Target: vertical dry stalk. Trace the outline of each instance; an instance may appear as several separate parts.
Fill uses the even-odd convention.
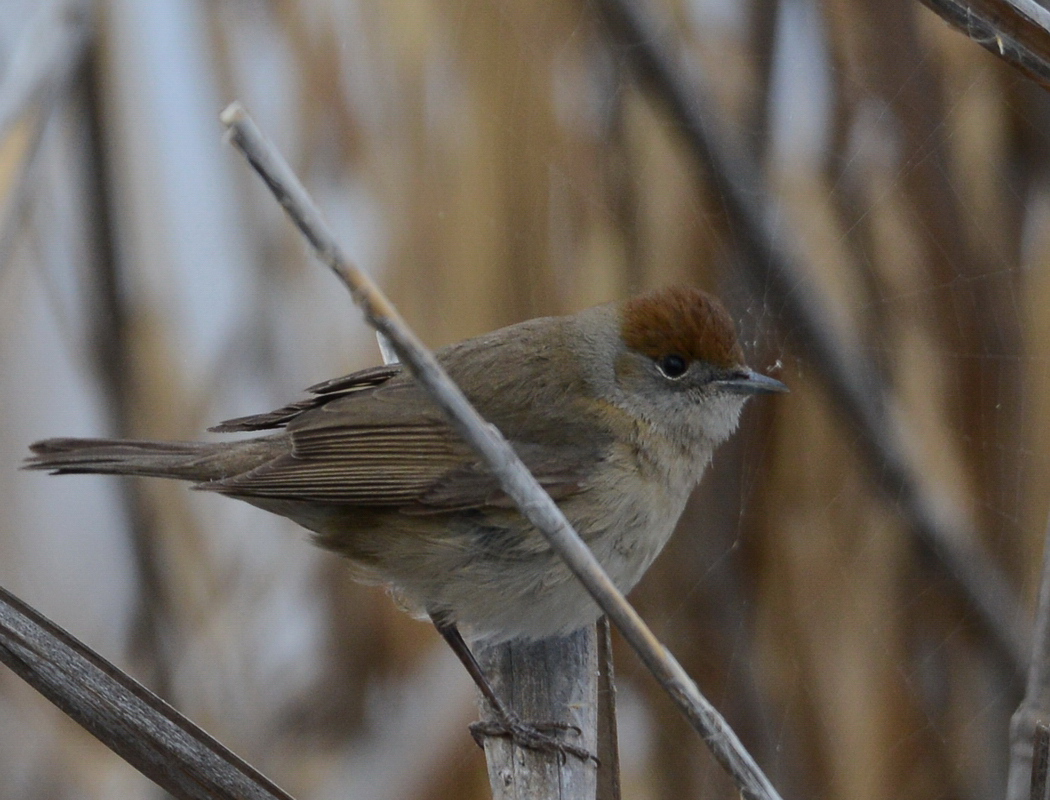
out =
[[[1011,719],[1010,734],[1011,756],[1006,800],[1023,800],[1027,793],[1029,779],[1033,774],[1033,749],[1037,744],[1040,720],[1050,719],[1050,522],[1047,523],[1043,567],[1037,604],[1032,649],[1025,698]]]
[[[86,174],[85,189],[93,214],[88,221],[91,252],[90,306],[93,310],[88,336],[98,382],[107,405],[110,433],[119,439],[131,436],[133,385],[131,348],[129,342],[129,314],[122,288],[115,225],[112,215],[111,176],[107,159],[101,95],[100,48],[98,42],[91,42],[76,87],[85,123]],[[172,634],[171,591],[165,580],[157,540],[151,524],[155,521],[155,512],[148,497],[137,482],[120,480],[119,491],[125,526],[134,560],[138,589],[138,601],[131,632],[132,651],[156,692],[163,697],[170,697],[170,638]]]
[[[593,753],[597,750],[598,657],[595,627],[590,626],[571,635],[530,643],[515,642],[481,650],[479,659],[495,690],[522,719],[541,723],[550,721],[571,724],[580,730],[580,736],[571,738],[572,743]],[[560,797],[573,800],[593,800],[596,796],[596,769],[594,763],[556,753],[542,753],[517,747],[508,738],[490,737],[484,741],[493,800],[527,800],[538,797]],[[482,705],[482,719],[496,720],[486,703]]]
[[[621,788],[618,733],[616,713],[616,692],[611,633],[611,629],[607,618],[603,615],[596,625],[597,641],[598,687],[597,754],[599,759],[598,782],[596,796],[597,800],[621,800]]]
[[[1038,722],[1035,727],[1035,734],[1033,738],[1031,778],[1030,783],[1030,800],[1045,800],[1047,791],[1048,775],[1050,771],[1050,728],[1044,722]]]

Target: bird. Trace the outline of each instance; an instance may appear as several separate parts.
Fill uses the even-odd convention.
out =
[[[24,468],[57,474],[96,473],[191,480],[194,489],[226,495],[290,519],[312,532],[315,543],[346,558],[356,579],[390,586],[410,614],[431,620],[474,678],[501,721],[484,734],[510,735],[526,747],[551,747],[551,736],[518,720],[492,689],[473,655],[473,647],[515,640],[532,641],[567,634],[596,621],[599,607],[540,533],[521,514],[473,450],[461,440],[439,408],[402,365],[395,363],[366,369],[308,387],[307,397],[272,411],[227,420],[209,430],[221,432],[260,432],[259,436],[224,442],[176,442],[55,437],[34,443]],[[529,320],[439,349],[434,356],[484,418],[498,428],[589,547],[619,590],[629,593],[664,546],[718,446],[734,432],[746,400],[757,394],[787,392],[786,384],[747,367],[731,315],[715,297],[693,286],[674,285],[566,315]],[[556,749],[589,756],[578,748],[557,743]]]

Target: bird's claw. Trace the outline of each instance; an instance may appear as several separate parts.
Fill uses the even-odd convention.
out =
[[[548,753],[557,752],[563,760],[570,754],[583,761],[593,761],[597,767],[599,763],[597,756],[585,749],[568,743],[557,737],[551,733],[569,733],[576,736],[582,735],[581,729],[574,725],[556,722],[538,723],[525,723],[517,719],[511,718],[476,722],[470,725],[470,733],[479,747],[484,747],[484,739],[490,737],[502,737],[511,739],[514,744],[534,751]]]

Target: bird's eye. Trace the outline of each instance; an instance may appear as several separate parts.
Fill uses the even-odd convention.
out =
[[[688,368],[688,362],[683,356],[676,354],[668,354],[656,360],[657,367],[664,376],[670,379],[676,379],[684,375]]]

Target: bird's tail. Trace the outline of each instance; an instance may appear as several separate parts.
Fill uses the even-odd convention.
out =
[[[89,473],[149,476],[206,482],[224,477],[230,472],[231,450],[238,449],[235,443],[213,444],[208,443],[64,438],[54,438],[35,443],[30,446],[33,455],[25,460],[24,469],[50,470],[52,474]]]

